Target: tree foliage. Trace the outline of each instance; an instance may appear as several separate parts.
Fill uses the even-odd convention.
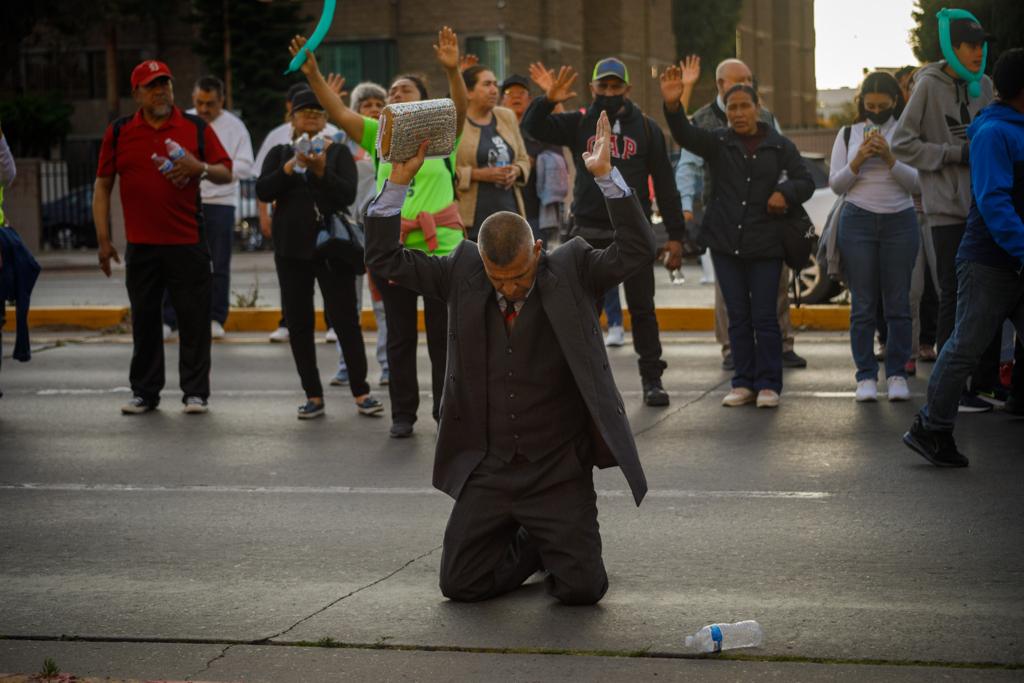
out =
[[[911,31],[911,43],[916,57],[923,62],[931,62],[943,59],[939,45],[937,12],[945,7],[962,9],[972,12],[994,39],[989,45],[989,56],[985,71],[991,73],[991,69],[1001,52],[1010,48],[1024,46],[1024,3],[1020,0],[958,0],[954,2],[947,0],[917,0],[913,16],[915,24]]]
[[[736,29],[740,15],[742,0],[672,0],[672,24],[675,37],[678,56],[695,54],[700,56],[702,65],[701,83],[714,83],[714,67],[724,59],[736,56]]]
[[[231,50],[231,73],[233,104],[243,117],[256,145],[270,129],[280,123],[283,109],[282,101],[287,88],[302,77],[294,75],[284,76],[283,72],[288,62],[287,45],[292,36],[300,32],[306,19],[299,16],[299,4],[291,0],[272,0],[268,3],[249,0],[193,0],[190,19],[199,27],[194,47],[211,73],[225,79],[224,41],[224,7],[228,8]]]
[[[70,121],[73,108],[57,94],[16,96],[0,102],[0,119],[2,123],[4,136],[10,143],[14,157],[35,157],[50,158],[50,151],[53,146],[61,143],[72,127]]]

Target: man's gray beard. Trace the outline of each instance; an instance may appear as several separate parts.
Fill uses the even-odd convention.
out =
[[[161,105],[153,108],[153,113],[156,117],[160,118],[164,118],[170,115],[172,110],[171,105]]]

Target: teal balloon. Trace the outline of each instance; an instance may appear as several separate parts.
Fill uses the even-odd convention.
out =
[[[284,73],[287,74],[298,71],[305,62],[307,58],[307,51],[315,51],[326,35],[332,23],[335,10],[336,0],[325,0],[323,12],[317,25],[312,35],[304,46],[292,59]]]
[[[962,9],[944,9],[937,12],[939,38],[941,51],[948,64],[959,77],[968,83],[968,93],[971,98],[978,98],[981,94],[981,82],[987,62],[988,50],[988,43],[983,44],[983,57],[981,67],[977,72],[970,71],[962,64],[954,51],[950,36],[950,21],[960,19],[967,19],[975,22],[980,25],[980,21],[970,12]]]

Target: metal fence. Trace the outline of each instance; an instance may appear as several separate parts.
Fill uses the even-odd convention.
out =
[[[60,249],[93,248],[97,247],[92,211],[92,203],[96,166],[88,163],[72,164],[62,161],[43,161],[40,166],[40,211],[43,241],[51,248]]]

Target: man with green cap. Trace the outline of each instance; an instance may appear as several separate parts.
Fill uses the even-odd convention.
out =
[[[538,63],[530,66],[531,76],[544,92],[532,102],[522,121],[522,129],[540,142],[569,147],[576,164],[572,235],[581,237],[597,249],[612,245],[613,231],[601,190],[587,179],[582,154],[591,151],[595,142],[597,121],[603,111],[612,123],[612,164],[636,193],[648,218],[651,214],[651,199],[647,190],[649,177],[653,179],[655,195],[668,235],[666,268],[680,268],[685,223],[664,136],[659,126],[628,98],[632,88],[626,64],[613,56],[597,61],[590,84],[592,102],[584,112],[553,113],[555,107],[577,95],[571,88],[578,74],[570,67],[564,65],[557,75]],[[667,364],[663,361],[654,301],[655,285],[653,268],[644,268],[625,280],[624,286],[632,323],[634,347],[637,352],[645,405],[664,406],[669,405],[669,396],[662,386],[661,376]]]

